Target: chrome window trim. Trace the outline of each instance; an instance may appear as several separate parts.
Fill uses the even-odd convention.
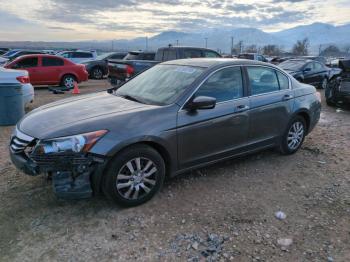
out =
[[[240,64],[238,65],[230,65],[222,67],[214,71],[207,76],[202,82],[198,84],[197,88],[190,94],[184,103],[181,107],[178,112],[182,111],[184,110],[183,106],[184,107],[190,99],[204,83],[205,81],[215,73],[223,69],[233,67],[245,67],[246,70],[248,66],[249,67],[263,67],[278,71],[282,74],[288,78],[289,84],[288,82],[289,86],[288,89],[281,89],[276,91],[264,93],[262,94],[252,95],[244,97],[231,99],[226,101],[218,102],[217,105],[220,104],[234,101],[246,98],[250,98],[270,94],[276,93],[287,90],[292,90],[292,85],[291,78],[284,72],[280,69],[279,68],[267,65],[254,65]],[[243,89],[244,87],[244,77],[243,75],[244,73],[241,69],[243,84]],[[249,88],[250,90],[250,85]]]
[[[196,88],[188,97],[181,107],[178,112],[182,111],[184,110],[183,106],[184,107],[190,99],[198,90],[204,83],[207,79],[217,72],[224,69],[234,67],[242,67],[242,65],[229,65],[220,68],[212,72],[207,76],[206,76],[204,80],[201,81]],[[224,102],[226,102],[224,103],[231,101],[243,98],[245,98],[246,97],[242,97],[240,98],[235,98],[230,100],[219,102],[216,104],[220,104]],[[243,88],[244,90],[244,82],[243,73],[241,69],[242,80]]]

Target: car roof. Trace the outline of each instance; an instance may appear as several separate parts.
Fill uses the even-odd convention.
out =
[[[217,52],[215,50],[208,48],[201,47],[187,46],[169,46],[165,47],[162,47],[157,50],[160,50],[172,48],[177,49],[189,49],[204,50]]]
[[[173,60],[162,63],[162,64],[177,65],[182,65],[200,67],[208,68],[220,65],[268,65],[272,67],[276,67],[274,65],[258,61],[252,60],[243,59],[227,58],[192,58],[188,59],[185,59]]]

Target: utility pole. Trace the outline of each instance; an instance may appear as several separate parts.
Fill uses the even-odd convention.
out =
[[[319,47],[319,56],[320,56],[322,49],[322,44],[320,44]]]
[[[205,48],[207,48],[207,44],[208,38],[206,36],[205,41]]]
[[[231,52],[230,53],[232,57],[233,55],[233,48],[234,38],[235,37],[231,36]]]

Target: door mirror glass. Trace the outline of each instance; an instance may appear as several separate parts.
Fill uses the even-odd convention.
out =
[[[187,107],[189,110],[206,109],[211,109],[215,108],[216,102],[216,98],[204,96],[199,96],[197,97],[196,97],[189,103]]]
[[[307,67],[309,68],[305,68],[304,71],[305,72],[311,72],[311,68]]]

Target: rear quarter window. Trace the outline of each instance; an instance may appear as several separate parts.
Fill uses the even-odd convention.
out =
[[[282,73],[278,71],[276,71],[278,79],[279,85],[281,90],[288,89],[289,89],[289,78]]]

